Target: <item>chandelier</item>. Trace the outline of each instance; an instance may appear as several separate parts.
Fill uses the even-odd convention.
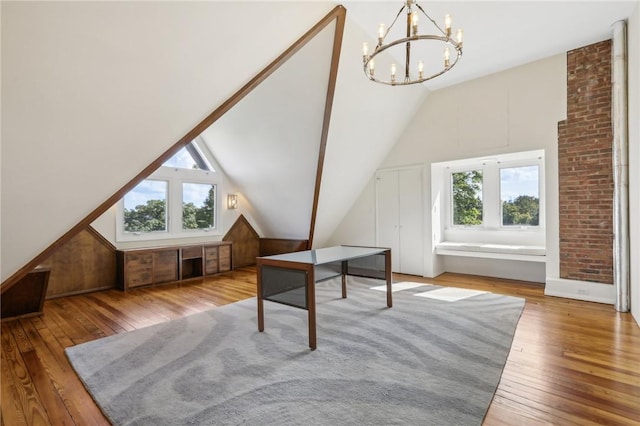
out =
[[[375,48],[370,55],[368,43],[363,43],[363,66],[365,74],[370,80],[380,83],[394,86],[421,83],[446,73],[456,64],[462,55],[463,33],[461,29],[457,29],[455,41],[451,36],[451,17],[447,14],[444,19],[444,30],[433,20],[415,0],[407,0],[404,4],[389,27],[385,28],[385,24],[380,24],[378,31],[378,40]],[[397,79],[397,67],[395,63],[391,62],[388,78],[376,74],[376,65],[374,59],[381,53],[397,46],[395,51],[404,50],[405,63],[404,68],[404,79]],[[400,38],[385,42],[398,18],[406,10],[406,34],[400,34]],[[420,18],[420,12],[433,25],[436,35],[419,34],[418,25]],[[442,59],[434,60],[428,59],[442,55]],[[417,62],[412,61],[412,57],[419,58]],[[402,51],[400,54],[392,55],[397,57],[402,56]],[[377,59],[386,58],[384,54]]]

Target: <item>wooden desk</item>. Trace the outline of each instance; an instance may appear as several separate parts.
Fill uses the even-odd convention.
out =
[[[343,246],[332,247],[257,258],[257,292],[258,328],[260,332],[264,331],[264,312],[263,301],[266,300],[308,310],[309,344],[310,349],[316,349],[316,324],[315,283],[339,276],[342,276],[342,299],[347,297],[346,279],[347,275],[359,276],[386,280],[387,288],[387,307],[392,308],[391,265],[391,250],[386,248]]]

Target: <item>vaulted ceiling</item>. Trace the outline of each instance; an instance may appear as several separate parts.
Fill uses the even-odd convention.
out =
[[[168,150],[335,6],[336,2],[2,2],[2,258],[2,281],[9,277],[79,223],[102,208],[124,186],[140,176],[140,171]],[[330,236],[423,102],[428,102],[428,92],[607,38],[611,23],[629,16],[638,5],[638,1],[500,2],[424,2],[423,6],[436,19],[448,12],[465,32],[464,57],[451,72],[426,85],[395,88],[370,83],[362,73],[361,42],[375,40],[377,24],[391,20],[403,2],[345,2],[347,14],[318,207],[315,242],[318,247]],[[203,137],[235,184],[262,210],[260,227],[269,235],[306,237],[317,155],[318,129],[324,107],[320,87],[327,78],[328,33],[321,33],[316,40],[268,79]]]

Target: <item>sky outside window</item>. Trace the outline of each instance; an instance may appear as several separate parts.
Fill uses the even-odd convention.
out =
[[[500,181],[501,197],[502,201],[511,201],[515,199],[519,196],[525,195],[539,198],[539,169],[537,165],[531,166],[500,168]]]
[[[166,200],[167,196],[167,192],[168,182],[157,180],[144,180],[124,196],[124,208],[128,210],[135,209],[136,206],[141,205],[146,205],[149,200]]]

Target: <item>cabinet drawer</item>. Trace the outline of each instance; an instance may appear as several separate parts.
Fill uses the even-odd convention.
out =
[[[169,251],[154,252],[153,283],[158,283],[169,282],[178,280],[178,250],[173,250]]]
[[[231,270],[231,245],[224,245],[219,247],[219,272],[225,272]]]
[[[232,258],[231,243],[223,242],[212,242],[205,244],[197,245],[191,244],[183,246],[167,246],[151,248],[120,250],[116,251],[117,275],[118,286],[123,290],[136,287],[179,281],[185,279],[200,277],[204,275],[211,275],[231,271],[232,267]]]
[[[151,284],[153,281],[153,253],[133,253],[127,255],[125,259],[125,288],[147,285]]]
[[[205,247],[205,274],[214,274],[218,272],[218,247]]]
[[[181,249],[182,253],[182,258],[185,259],[201,258],[202,256],[202,246],[194,246],[192,247],[185,247]]]

